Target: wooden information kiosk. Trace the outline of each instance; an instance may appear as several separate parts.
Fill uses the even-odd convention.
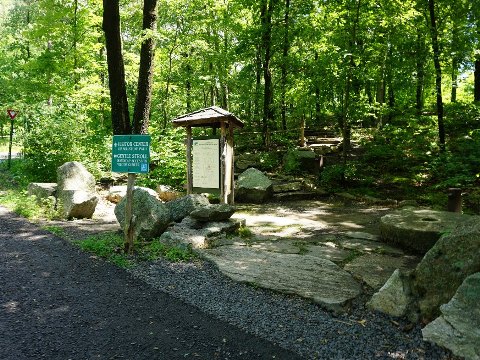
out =
[[[236,128],[243,128],[244,124],[233,114],[221,108],[215,106],[203,109],[176,118],[172,122],[175,127],[185,127],[187,134],[187,193],[214,193],[219,194],[221,203],[227,203],[233,205],[234,201],[234,143],[233,130]],[[194,139],[192,136],[192,127],[210,127],[214,129],[220,129],[220,136],[204,137]]]

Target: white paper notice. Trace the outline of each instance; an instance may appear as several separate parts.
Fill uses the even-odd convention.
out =
[[[219,189],[220,185],[219,166],[220,162],[219,145],[219,139],[206,139],[204,140],[194,139],[192,143],[192,163],[193,187],[213,189]]]

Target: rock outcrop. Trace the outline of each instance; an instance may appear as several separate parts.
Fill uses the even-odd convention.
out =
[[[248,247],[236,246],[224,246],[214,249],[202,250],[202,255],[217,265],[221,272],[236,281],[251,283],[261,287],[298,295],[313,300],[326,309],[336,312],[342,312],[351,300],[357,297],[361,292],[361,287],[350,274],[329,260],[307,255],[283,254],[259,250]]]
[[[392,275],[382,287],[375,293],[367,304],[367,306],[374,310],[396,317],[401,317],[406,316],[412,301],[410,285],[407,275],[404,274],[397,268]]]
[[[55,183],[30,183],[27,188],[29,197],[30,196],[34,196],[40,201],[47,198],[56,196],[57,188],[57,184]]]
[[[480,360],[480,273],[476,273],[466,278],[454,296],[448,303],[440,306],[441,316],[430,323],[422,330],[424,340],[432,342],[438,345],[450,349],[454,355],[462,357],[468,360]]]
[[[449,233],[445,234],[424,257],[417,267],[415,271],[414,285],[415,295],[419,298],[418,302],[420,313],[424,318],[431,319],[439,315],[439,309],[440,305],[447,303],[454,295],[458,288],[466,278],[470,275],[480,271],[480,216],[471,216],[468,221],[461,223]]]
[[[154,196],[147,191],[141,188],[135,188],[133,191],[133,207],[132,212],[134,232],[135,236],[139,236],[147,240],[150,240],[161,235],[169,225],[172,219],[171,218],[170,212],[166,205],[160,201]],[[127,200],[125,196],[116,206],[114,211],[118,221],[123,229],[125,225],[125,209]]]
[[[215,222],[227,220],[234,214],[235,210],[233,206],[226,204],[211,204],[213,205],[208,205],[198,209],[193,210],[190,214],[191,217],[199,221],[204,222]]]
[[[192,211],[206,207],[210,204],[208,200],[205,196],[198,194],[191,194],[169,202],[165,204],[170,211],[171,215],[173,221],[179,222],[190,214]]]
[[[254,168],[250,168],[239,175],[235,190],[235,199],[240,202],[262,203],[273,197],[273,184],[271,180],[260,171]]]
[[[98,200],[95,190],[95,179],[91,173],[79,162],[68,162],[57,168],[57,197],[60,202],[63,215],[67,218],[91,218],[95,210]]]

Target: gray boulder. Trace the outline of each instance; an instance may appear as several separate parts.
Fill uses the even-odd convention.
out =
[[[468,360],[480,360],[480,273],[476,273],[466,278],[454,296],[448,303],[441,306],[440,309],[442,315],[426,326],[422,331],[424,340],[432,342],[438,345],[450,349],[454,355],[462,357]]]
[[[176,222],[180,221],[189,215],[192,211],[206,207],[210,204],[208,200],[205,196],[198,194],[191,194],[169,202],[165,204],[170,211],[172,220]]]
[[[91,173],[79,162],[68,162],[57,168],[57,197],[60,203],[63,214],[66,218],[92,218],[98,199],[95,192],[95,179]]]
[[[234,214],[235,210],[233,206],[226,204],[211,204],[213,205],[208,205],[198,209],[193,210],[190,214],[191,217],[199,221],[204,222],[214,222],[226,220],[230,218]]]
[[[426,320],[431,320],[439,315],[439,307],[443,304],[447,303],[454,295],[458,288],[466,278],[470,275],[480,271],[480,216],[471,216],[467,222],[461,223],[449,233],[445,234],[424,257],[421,262],[417,265],[415,272],[414,287],[415,295],[419,298],[418,302],[420,313]]]
[[[57,169],[57,177],[58,191],[60,192],[64,190],[81,190],[92,193],[95,193],[95,179],[93,175],[79,162],[74,161],[72,162],[68,162],[64,164]]]
[[[396,317],[401,317],[406,315],[412,300],[410,287],[410,283],[408,280],[408,276],[404,274],[397,268],[384,285],[375,293],[367,304],[367,306],[374,310]]]
[[[63,190],[59,196],[61,207],[64,216],[69,219],[75,218],[79,219],[84,218],[92,218],[99,200],[97,196],[93,193],[82,190]]]
[[[55,183],[30,183],[28,186],[28,195],[31,196],[35,196],[39,200],[46,199],[52,196],[56,195],[57,188],[57,184]]]
[[[239,171],[244,171],[250,168],[259,166],[261,159],[259,154],[243,153],[244,154],[239,154],[235,156],[235,168]]]
[[[146,190],[139,188],[135,188],[133,191],[133,209],[132,211],[134,231],[135,236],[139,236],[147,240],[149,240],[159,236],[164,232],[171,222],[171,217],[170,212],[166,205],[160,201]],[[127,200],[125,196],[116,206],[114,210],[115,215],[123,230],[125,224],[125,209]]]
[[[443,234],[453,229],[457,224],[469,220],[469,216],[458,213],[430,210],[432,209],[408,208],[403,208],[381,218],[380,227],[380,236],[386,242],[396,244],[409,250],[422,255],[426,253],[438,240]]]
[[[242,202],[262,203],[273,197],[273,184],[271,180],[260,171],[254,168],[250,168],[239,175],[235,190],[235,197],[237,201]]]
[[[302,149],[289,150],[284,157],[283,161],[284,165],[284,170],[289,173],[307,172],[314,173],[318,172],[319,168],[319,164],[316,153],[314,151]]]

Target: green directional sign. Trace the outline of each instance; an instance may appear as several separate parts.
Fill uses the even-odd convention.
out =
[[[112,156],[112,172],[129,173],[149,173],[150,147],[151,140],[150,135],[113,135]]]

